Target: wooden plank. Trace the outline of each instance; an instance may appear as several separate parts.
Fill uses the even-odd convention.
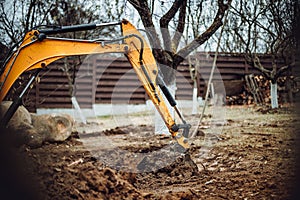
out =
[[[109,99],[103,99],[99,100],[96,100],[96,103],[105,103],[112,104],[110,103],[118,104],[123,103],[138,104],[144,104],[145,102],[145,100],[143,99],[130,99],[129,102],[126,100],[121,99],[115,100],[113,102]]]
[[[145,93],[145,91],[143,87],[133,88],[126,87],[120,88],[104,87],[99,88],[101,87],[97,88],[96,91],[97,93],[106,92],[131,92],[135,91],[133,92]]]
[[[135,93],[131,94],[125,93],[101,93],[99,94],[100,93],[96,94],[96,98],[112,98],[113,96],[114,100],[116,98],[120,99],[118,98],[123,99],[128,99],[132,97],[136,98],[140,98],[140,99],[144,98],[144,94]]]
[[[140,82],[136,82],[126,81],[128,82],[122,81],[124,82],[120,82],[119,81],[118,86],[135,87],[140,87],[141,85],[141,83]],[[111,86],[115,87],[116,86],[116,82],[112,81],[108,81],[102,80],[98,82],[97,87]]]

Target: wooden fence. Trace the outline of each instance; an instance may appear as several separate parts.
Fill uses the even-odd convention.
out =
[[[70,84],[75,76],[75,95],[81,107],[89,108],[92,104],[107,103],[129,103],[134,104],[145,103],[148,97],[140,83],[134,71],[125,57],[118,58],[94,56],[84,60],[80,65],[72,63],[75,69],[71,70],[67,73],[63,70],[66,63],[64,60],[60,60],[48,66],[47,69],[40,73],[40,78],[36,81],[35,85],[29,92],[25,100],[25,105],[30,111],[34,111],[38,108],[72,108]],[[247,74],[259,74],[260,72],[247,64],[242,55],[223,54],[219,54],[217,61],[217,67],[214,78],[214,82],[223,81],[241,80]],[[213,61],[213,57],[214,53],[199,53],[191,59],[192,66],[197,66],[198,70],[197,83],[198,95],[202,97],[210,74]],[[178,68],[177,77],[177,90],[176,99],[188,100],[192,100],[193,82],[190,75],[189,63],[186,59]],[[271,58],[266,56],[261,61],[264,66],[271,67]],[[200,62],[196,65],[196,59]],[[69,74],[69,80],[67,74]]]

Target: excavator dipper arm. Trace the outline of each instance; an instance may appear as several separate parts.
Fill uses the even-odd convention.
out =
[[[185,121],[176,106],[176,102],[170,94],[162,79],[159,74],[159,70],[151,49],[144,38],[134,26],[126,20],[121,20],[123,21],[118,23],[92,24],[70,26],[39,30],[32,30],[26,34],[22,42],[15,52],[7,59],[3,67],[0,79],[0,103],[1,103],[16,80],[23,72],[31,70],[44,68],[51,63],[67,56],[112,53],[123,53],[128,59],[135,71],[146,92],[159,112],[173,137],[177,140],[178,144],[187,149],[189,145],[185,137],[190,127]],[[110,26],[113,25],[121,25],[123,37],[116,39],[107,41],[71,39],[50,37],[49,35],[53,34],[94,29],[100,26]],[[162,96],[161,91],[164,93],[168,100],[184,123],[177,125],[170,113],[165,101]],[[1,126],[8,122],[19,105],[20,105],[22,96],[17,99],[10,108],[10,113],[1,120]],[[179,129],[184,129],[183,134],[179,133]],[[122,41],[118,43],[114,42]]]

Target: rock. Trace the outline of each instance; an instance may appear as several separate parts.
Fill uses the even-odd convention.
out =
[[[42,115],[30,114],[24,106],[20,106],[15,113],[12,118],[9,122],[7,127],[14,135],[16,144],[26,144],[32,147],[37,147],[41,146],[44,142],[60,142],[66,140],[70,136],[72,132],[72,128],[74,124],[74,119],[70,115],[64,114],[46,114]],[[0,110],[0,117],[3,118],[4,114],[8,109],[12,102],[10,101],[5,101],[1,103]]]
[[[73,118],[69,115],[65,114],[50,114],[38,115],[32,114],[32,123],[35,129],[37,130],[38,134],[43,136],[45,138],[42,140],[49,142],[60,142],[65,140],[71,135],[74,122]]]
[[[19,107],[11,119],[8,124],[8,128],[15,130],[16,129],[20,129],[18,128],[24,126],[29,126],[33,123],[32,122],[30,114],[27,109],[23,106],[19,106]],[[12,103],[12,101],[3,101],[0,106],[0,118],[2,119],[4,116],[9,107]]]
[[[26,130],[26,132],[24,132],[25,139],[24,143],[28,145],[32,148],[37,148],[42,146],[42,145],[45,141],[45,140],[44,136],[38,133],[36,129],[33,128],[31,129]]]

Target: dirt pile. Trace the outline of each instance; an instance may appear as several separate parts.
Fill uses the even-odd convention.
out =
[[[33,184],[36,185],[34,193],[42,199],[120,199],[121,196],[124,199],[157,199],[158,197],[155,193],[151,192],[143,191],[143,188],[151,187],[152,183],[156,182],[156,188],[160,185],[170,185],[183,182],[183,181],[194,178],[198,173],[198,169],[189,156],[178,153],[176,159],[172,158],[175,154],[169,155],[168,151],[162,153],[156,152],[150,156],[146,157],[140,162],[138,166],[144,168],[148,168],[148,171],[143,173],[135,173],[120,171],[107,167],[102,161],[94,157],[83,145],[77,133],[73,133],[69,139],[61,143],[46,143],[41,147],[33,149],[24,144],[18,151],[25,162],[22,162],[22,167],[32,179]],[[187,191],[180,191],[176,195],[169,193],[158,199],[180,199],[185,196],[190,200],[194,193]],[[155,171],[150,171],[152,166],[155,170],[165,159],[169,159],[167,165]],[[110,135],[125,134],[117,128],[116,131],[110,129]],[[112,158],[117,158],[116,154],[112,154]],[[120,157],[119,160],[125,160]],[[152,150],[156,150],[155,146]]]
[[[137,199],[144,196],[135,187],[114,170],[106,167],[91,156],[89,152],[82,147],[80,142],[77,141],[78,137],[73,134],[71,138],[62,143],[47,143],[43,146],[39,148],[31,149],[25,146],[22,147],[22,155],[26,157],[26,163],[23,163],[23,167],[25,167],[27,172],[31,172],[31,176],[34,178],[35,182],[38,186],[41,199],[119,199],[121,196],[127,199]],[[77,149],[78,147],[82,149]]]
[[[246,109],[233,109],[228,111],[228,123],[224,125],[222,134],[220,134],[218,142],[211,148],[206,157],[199,157],[203,144],[200,136],[195,138],[193,147],[187,156],[175,151],[169,137],[154,135],[150,126],[126,126],[102,132],[85,133],[85,137],[80,137],[81,134],[73,133],[70,138],[63,142],[46,143],[42,146],[34,149],[24,145],[16,150],[22,159],[16,164],[25,173],[17,173],[12,161],[17,157],[1,150],[1,180],[4,184],[0,189],[4,191],[13,197],[17,189],[6,190],[8,185],[18,184],[20,178],[26,181],[26,185],[37,185],[33,194],[41,194],[42,199],[142,199],[155,200],[191,199],[289,199],[296,185],[295,175],[299,166],[296,157],[298,153],[294,147],[298,145],[300,140],[297,131],[297,127],[300,123],[290,112],[282,111],[263,114],[259,111]],[[102,146],[98,141],[104,137],[106,143],[110,142],[114,146]],[[106,156],[107,161],[115,161],[118,165],[110,165],[101,156]],[[21,185],[19,188],[27,189]],[[6,170],[2,166],[7,166]]]

